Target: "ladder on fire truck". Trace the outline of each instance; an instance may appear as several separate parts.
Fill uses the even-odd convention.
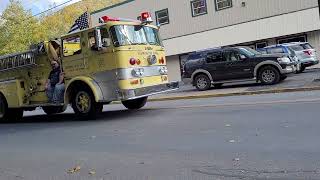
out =
[[[35,55],[34,51],[30,50],[22,53],[10,54],[11,55],[0,56],[0,72],[17,69],[23,68],[32,67],[36,66],[36,62]]]

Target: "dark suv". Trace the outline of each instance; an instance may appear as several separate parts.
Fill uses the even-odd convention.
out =
[[[183,68],[183,78],[192,78],[192,83],[197,89],[201,91],[209,89],[212,85],[219,87],[226,83],[231,83],[252,80],[266,84],[274,84],[286,78],[286,74],[294,72],[295,68],[291,59],[284,55],[264,55],[248,47],[229,47],[225,48],[218,48],[192,53],[189,57]]]

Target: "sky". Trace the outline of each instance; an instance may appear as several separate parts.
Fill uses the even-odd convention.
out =
[[[37,14],[50,8],[50,4],[51,6],[55,3],[57,5],[67,2],[69,0],[20,0],[22,3],[25,9],[30,9],[33,15]],[[3,11],[7,6],[9,4],[9,0],[0,0],[0,13],[1,15]],[[69,5],[76,2],[81,1],[79,0],[72,0],[72,1],[64,5],[64,6]],[[62,5],[60,8],[63,7]]]

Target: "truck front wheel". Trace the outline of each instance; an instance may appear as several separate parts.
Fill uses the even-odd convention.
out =
[[[131,100],[122,101],[122,103],[127,109],[131,109],[131,110],[135,109],[139,109],[143,107],[146,104],[148,97],[144,97],[140,98]]]
[[[77,115],[81,117],[92,118],[96,118],[96,116],[97,114],[102,112],[103,106],[103,104],[97,103],[95,101],[93,94],[89,89],[85,88],[84,89],[78,90],[74,96],[72,100],[72,107],[74,111],[76,114]]]

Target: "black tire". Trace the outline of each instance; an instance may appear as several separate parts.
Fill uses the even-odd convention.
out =
[[[10,109],[9,107],[8,112],[7,121],[11,122],[15,122],[20,121],[23,117],[23,111],[24,113],[23,109],[19,108]]]
[[[5,98],[1,95],[0,96],[0,123],[7,122],[15,122],[21,120],[23,116],[23,109],[17,108],[8,108],[7,102]]]
[[[42,107],[43,111],[48,115],[51,115],[61,113],[65,111],[63,110],[65,110],[63,106],[53,106],[49,107]]]
[[[211,81],[207,75],[201,74],[199,75],[197,75],[194,80],[194,83],[197,89],[197,90],[202,91],[208,90],[211,86]]]
[[[7,103],[5,98],[0,94],[0,122],[6,122],[7,120],[8,108]]]
[[[282,81],[288,78],[287,77],[286,75],[282,75],[280,78],[280,81]]]
[[[278,70],[274,67],[270,66],[266,66],[266,67],[261,68],[259,72],[259,76],[258,77],[262,84],[269,85],[275,84],[279,82],[280,80],[280,74]]]
[[[295,74],[299,74],[301,70],[302,66],[302,64],[298,64],[297,66],[297,70],[296,70]]]
[[[304,72],[306,68],[304,65],[301,65],[301,68],[299,72],[300,73]]]
[[[133,110],[142,108],[147,102],[148,97],[144,97],[140,98],[131,100],[122,101],[122,104],[128,109]]]
[[[213,84],[214,87],[218,89],[222,87],[223,83],[216,83],[218,84]]]
[[[96,118],[98,114],[102,112],[103,106],[103,104],[94,102],[96,101],[92,92],[92,91],[87,88],[82,88],[78,90],[77,90],[74,96],[73,96],[71,104],[74,111],[77,116],[84,118]]]

